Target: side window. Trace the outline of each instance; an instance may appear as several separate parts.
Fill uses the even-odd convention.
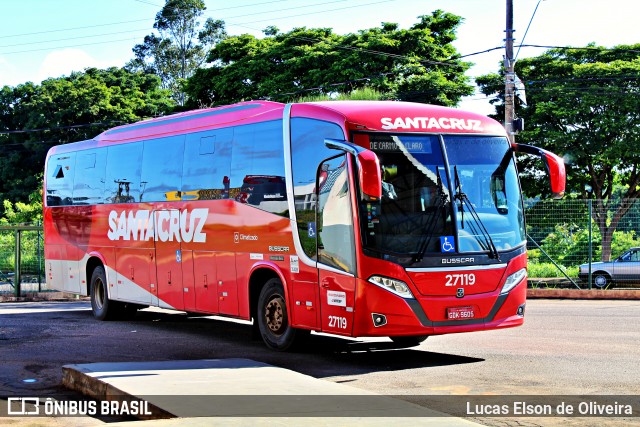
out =
[[[107,203],[132,203],[140,201],[141,187],[141,171],[143,144],[141,141],[135,143],[116,145],[108,147],[107,160],[107,168],[104,197]]]
[[[224,199],[229,198],[229,191],[233,132],[231,128],[186,135],[182,185],[182,200],[201,200]]]
[[[47,180],[46,197],[48,206],[52,206],[73,205],[73,191],[75,168],[76,153],[65,153],[50,157],[47,170],[48,175]]]
[[[73,192],[74,204],[82,205],[99,204],[105,203],[104,197],[105,177],[105,172],[107,152],[106,148],[82,151],[77,153],[76,163],[77,175],[74,184]]]
[[[142,170],[140,186],[140,195],[138,200],[143,202],[156,201],[165,201],[180,200],[180,190],[181,188],[185,135],[181,135],[160,139],[148,140],[143,143]]]
[[[300,241],[306,255],[313,259],[317,259],[317,251],[314,227],[316,220],[316,204],[318,197],[316,189],[316,173],[321,162],[342,152],[327,148],[324,143],[324,138],[345,139],[342,129],[336,124],[315,119],[301,118],[292,118],[291,123],[292,164],[295,205],[298,230]],[[326,179],[321,174],[321,179]]]
[[[354,233],[347,163],[347,155],[342,155],[321,163],[321,176],[327,176],[324,180],[318,184],[317,236],[318,258],[319,262],[350,273],[355,272]]]
[[[241,203],[248,204],[269,212],[284,216],[288,215],[282,133],[282,120],[236,127],[234,131],[234,137],[231,168],[230,197]]]

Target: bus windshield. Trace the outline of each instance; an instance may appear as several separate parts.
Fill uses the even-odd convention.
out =
[[[512,151],[506,138],[486,136],[391,134],[369,134],[370,148],[379,156],[382,172],[383,189],[381,202],[363,202],[361,209],[361,224],[365,251],[370,255],[395,261],[406,266],[413,265],[430,256],[454,255],[458,253],[486,253],[495,258],[498,253],[523,244],[525,240],[524,217],[519,184]]]

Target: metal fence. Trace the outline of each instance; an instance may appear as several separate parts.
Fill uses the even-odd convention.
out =
[[[640,200],[623,201],[585,200],[566,199],[558,200],[528,201],[526,205],[530,285],[545,287],[563,286],[608,289],[616,287],[640,287],[640,253],[627,253],[631,248],[640,247]],[[591,259],[591,280],[589,280],[589,263]],[[581,272],[580,265],[585,265]]]
[[[23,292],[40,292],[46,290],[44,263],[43,236],[42,226],[1,226],[0,231],[0,294],[13,294],[18,297]]]

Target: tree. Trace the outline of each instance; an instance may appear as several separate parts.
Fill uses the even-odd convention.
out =
[[[42,192],[38,190],[29,195],[29,203],[19,202],[14,203],[9,200],[4,200],[3,202],[4,212],[2,217],[0,217],[0,225],[4,226],[9,225],[38,224],[42,224],[42,210],[43,206],[42,201]],[[42,179],[42,174],[40,174],[40,179]]]
[[[337,35],[327,28],[297,28],[287,33],[279,33],[276,27],[268,27],[265,31],[266,37],[259,39],[247,34],[227,38],[216,45],[209,55],[210,67],[200,69],[188,81],[186,88],[192,106],[205,106],[225,104],[251,99],[270,99],[286,102],[308,95],[320,95],[338,92],[347,93],[354,90],[367,87],[378,91],[388,98],[453,106],[457,104],[461,97],[472,93],[473,89],[464,73],[471,65],[456,59],[457,52],[451,43],[455,40],[455,30],[463,18],[438,10],[429,15],[420,16],[418,22],[409,29],[399,29],[396,23],[384,23],[379,27],[344,35]]]
[[[151,34],[145,37],[144,42],[135,46],[133,50],[135,58],[127,64],[127,68],[134,71],[140,70],[158,75],[161,79],[164,88],[170,89],[176,101],[183,106],[185,102],[185,94],[182,87],[185,80],[190,77],[205,62],[209,50],[217,43],[226,37],[224,21],[208,18],[200,30],[200,19],[206,7],[203,0],[166,0],[164,7],[158,12],[155,19],[154,27],[160,35]]]
[[[567,161],[568,189],[587,198],[586,183],[592,187],[595,200],[593,217],[602,237],[602,260],[610,260],[612,236],[618,224],[640,193],[640,44],[607,49],[590,45],[584,48],[564,48],[552,49],[539,56],[518,61],[515,67],[516,74],[526,83],[527,107],[516,101],[517,114],[525,120],[526,130],[517,135],[519,142],[534,144],[564,156]],[[499,113],[503,112],[503,99],[504,81],[501,75],[493,74],[476,79],[485,95],[499,95],[493,99]],[[614,192],[620,185],[624,189],[619,198],[614,197]]]
[[[41,175],[47,150],[53,145],[89,139],[110,127],[164,114],[170,111],[174,104],[168,91],[161,89],[159,77],[140,73],[131,73],[122,69],[114,68],[103,70],[90,68],[80,73],[73,73],[68,77],[44,80],[40,86],[29,82],[13,87],[5,86],[0,91],[0,200],[8,199],[14,202],[27,200],[29,195],[41,185]]]

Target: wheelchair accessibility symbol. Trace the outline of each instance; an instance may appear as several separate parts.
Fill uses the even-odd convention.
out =
[[[308,225],[308,237],[311,238],[315,238],[316,236],[316,226],[315,222],[310,222]]]
[[[444,253],[455,252],[455,247],[453,243],[453,236],[441,236],[440,238],[441,248],[441,252]]]

